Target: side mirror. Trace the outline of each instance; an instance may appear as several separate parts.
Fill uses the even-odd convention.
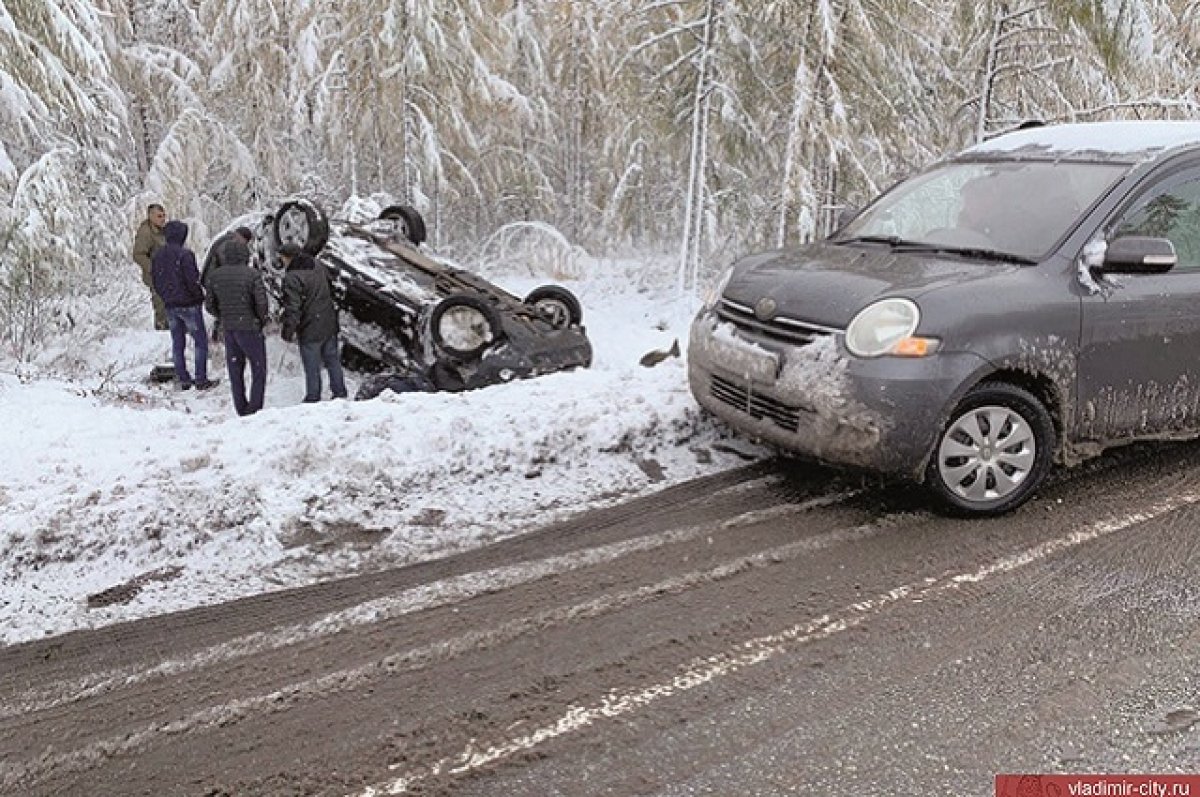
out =
[[[1136,274],[1159,274],[1168,272],[1178,263],[1178,257],[1174,246],[1170,239],[1140,236],[1124,236],[1109,242],[1102,267],[1104,271],[1111,273]]]

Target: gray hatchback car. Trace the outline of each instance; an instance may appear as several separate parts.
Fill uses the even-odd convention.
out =
[[[746,434],[802,455],[923,481],[949,507],[972,514],[1002,514],[1029,499],[1055,462],[1070,465],[1120,443],[1200,436],[1200,122],[1112,122],[1027,128],[989,140],[898,184],[823,243],[745,257],[724,274],[692,325],[688,367],[691,390],[702,406]]]

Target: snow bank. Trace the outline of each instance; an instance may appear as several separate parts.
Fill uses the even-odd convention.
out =
[[[669,358],[653,369],[637,364],[643,354],[685,339],[693,305],[663,300],[659,292],[635,289],[620,273],[568,286],[579,294],[596,351],[595,367],[461,394],[389,394],[376,401],[300,405],[302,374],[294,348],[272,340],[266,410],[248,419],[234,416],[225,382],[208,394],[144,385],[140,378],[168,352],[167,334],[129,330],[95,351],[97,380],[68,382],[46,376],[0,374],[0,509],[0,642],[12,642],[435,557],[510,536],[572,513],[740,463],[732,455],[710,449],[725,431],[703,418],[687,390],[683,358]],[[90,609],[87,597],[137,579],[141,590],[129,600]],[[533,286],[513,280],[504,286],[520,294]]]

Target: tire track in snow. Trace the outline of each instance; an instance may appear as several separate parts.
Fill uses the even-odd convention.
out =
[[[72,752],[47,754],[26,764],[0,763],[0,791],[58,774],[82,772],[113,757],[136,753],[153,744],[160,736],[177,736],[230,725],[255,716],[265,716],[286,711],[303,701],[361,689],[376,679],[439,662],[474,650],[491,647],[549,627],[592,618],[733,577],[753,569],[773,566],[802,556],[884,533],[913,515],[884,516],[866,524],[839,529],[733,559],[719,565],[585,601],[513,619],[482,631],[472,631],[395,654],[358,667],[339,670],[262,694],[197,711],[181,719],[157,723],[107,739],[96,741]],[[712,527],[694,527],[682,531],[692,533],[711,533]],[[833,496],[817,499],[826,504],[835,500]],[[797,512],[813,508],[796,505]]]
[[[769,660],[795,646],[832,636],[857,626],[886,609],[904,603],[919,603],[1002,574],[1010,573],[1064,551],[1138,525],[1200,502],[1200,492],[1188,492],[1152,503],[1146,510],[1095,522],[1082,529],[995,560],[975,570],[909,583],[846,607],[835,614],[827,614],[806,620],[776,633],[747,640],[719,654],[683,663],[678,674],[664,681],[644,688],[613,689],[590,706],[570,706],[559,719],[531,732],[505,739],[481,749],[471,745],[456,755],[440,759],[429,767],[415,769],[384,782],[353,793],[347,797],[375,797],[404,794],[434,778],[456,778],[534,749],[557,738],[579,731],[599,722],[629,714],[661,700],[688,691]]]
[[[118,689],[134,686],[157,679],[174,677],[205,668],[325,637],[355,628],[391,620],[409,614],[461,602],[491,591],[507,589],[541,579],[584,569],[666,546],[688,542],[722,530],[733,530],[769,520],[797,515],[843,503],[863,491],[853,490],[816,497],[802,502],[742,513],[717,524],[701,524],[529,562],[469,573],[405,590],[397,595],[372,600],[324,616],[313,621],[244,635],[184,656],[168,659],[148,668],[127,667],[49,685],[14,696],[0,706],[0,720],[69,705]]]

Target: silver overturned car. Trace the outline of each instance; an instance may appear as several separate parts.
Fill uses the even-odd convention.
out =
[[[341,310],[341,355],[344,366],[363,375],[356,397],[369,399],[389,388],[400,390],[468,390],[558,371],[591,366],[592,354],[578,299],[566,288],[556,285],[539,286],[522,299],[478,275],[427,254],[422,246],[426,238],[425,222],[416,210],[403,204],[387,207],[374,219],[362,223],[329,218],[317,204],[301,198],[283,202],[273,214],[238,220],[254,231],[257,263],[272,294],[279,299],[284,269],[276,253],[285,244],[296,244],[319,259],[330,273],[333,298]]]
[[[891,188],[827,240],[799,248],[743,258],[724,274],[692,325],[688,367],[691,391],[702,406],[744,433],[795,453],[921,481],[952,510],[985,515],[1007,512],[1030,498],[1055,462],[1071,465],[1112,446],[1145,439],[1174,439],[1200,436],[1200,122],[1113,122],[1030,127],[981,143]]]

